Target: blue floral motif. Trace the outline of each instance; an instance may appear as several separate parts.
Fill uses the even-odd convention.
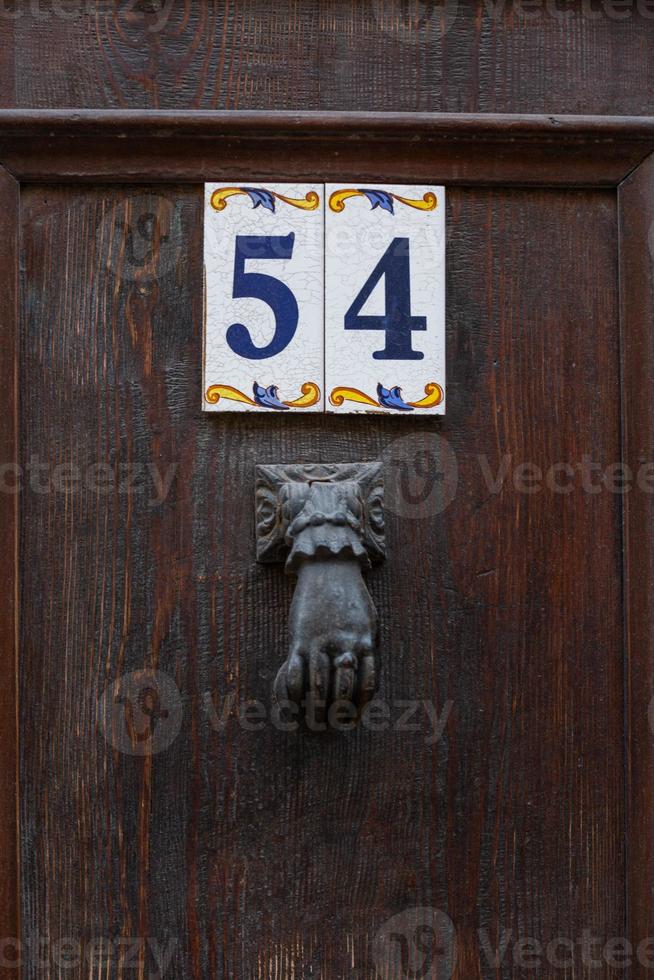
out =
[[[288,410],[289,406],[286,405],[279,400],[278,395],[279,390],[277,385],[271,385],[266,388],[255,382],[253,386],[254,399],[256,403],[262,407],[280,410]]]
[[[249,196],[253,204],[253,209],[260,206],[274,213],[275,211],[275,198],[273,192],[264,189],[256,188],[243,187],[239,189]]]
[[[383,407],[407,411],[412,411],[413,407],[405,402],[402,397],[402,392],[400,387],[396,386],[390,389],[385,388],[380,382],[377,386],[377,393],[379,402]]]
[[[362,188],[358,191],[365,196],[371,204],[372,210],[380,208],[394,215],[394,206],[392,193],[379,190]]]

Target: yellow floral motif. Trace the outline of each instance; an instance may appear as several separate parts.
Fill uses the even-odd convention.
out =
[[[215,384],[208,387],[205,395],[206,401],[210,404],[218,404],[221,399],[243,403],[256,408],[258,402],[238,389],[228,385]],[[296,399],[282,402],[289,408],[310,408],[320,400],[320,387],[315,383],[310,381],[302,384],[301,389],[301,395]]]
[[[274,201],[279,200],[296,208],[309,211],[314,211],[319,208],[320,200],[319,194],[313,190],[308,191],[304,197],[299,199],[288,197],[277,192],[265,189],[238,187],[224,187],[214,191],[211,197],[211,206],[217,211],[223,211],[227,205],[227,199],[236,195],[248,195],[252,201],[258,201],[254,205],[262,204],[269,210],[274,210]]]
[[[212,404],[216,404],[222,399],[241,402],[252,406],[256,406],[254,400],[237,389],[227,385],[216,384],[210,386],[207,390],[205,396],[208,403]]]
[[[332,391],[329,397],[330,403],[336,407],[339,407],[346,401],[356,402],[372,406],[379,407],[379,402],[358,389],[343,387],[335,387]]]
[[[407,403],[415,408],[430,408],[439,405],[443,400],[444,395],[443,390],[440,385],[434,382],[429,382],[425,387],[425,397],[418,401]]]
[[[381,207],[393,214],[392,202],[397,201],[412,208],[423,211],[433,211],[438,207],[437,195],[429,191],[425,193],[421,199],[413,199],[404,197],[388,191],[380,191],[350,188],[336,191],[331,194],[329,200],[329,208],[336,213],[341,213],[345,207],[345,201],[354,197],[366,197],[372,201],[371,195],[376,195],[377,199],[372,208]],[[385,205],[380,204],[382,200],[386,201]]]
[[[313,382],[305,382],[301,387],[302,395],[293,401],[287,401],[283,403],[290,407],[307,408],[313,406],[319,401],[320,395],[320,389],[318,385]]]
[[[366,405],[377,408],[382,407],[379,400],[356,388],[342,387],[335,387],[329,395],[329,401],[335,407],[340,407],[347,401]],[[437,382],[430,382],[425,385],[425,395],[422,399],[405,403],[412,408],[434,408],[443,401],[444,395],[442,387]]]

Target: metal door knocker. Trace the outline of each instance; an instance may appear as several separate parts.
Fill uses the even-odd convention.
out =
[[[256,467],[257,559],[262,562],[285,562],[286,571],[298,577],[290,612],[290,639],[288,655],[275,678],[274,695],[279,703],[293,702],[306,711],[309,702],[316,721],[329,721],[331,706],[338,702],[351,702],[359,712],[376,691],[378,674],[377,659],[378,633],[376,609],[361,574],[374,560],[382,560],[385,553],[382,470],[381,463],[351,463],[347,464],[288,464],[260,465]]]

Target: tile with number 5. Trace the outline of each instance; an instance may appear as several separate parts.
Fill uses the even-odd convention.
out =
[[[445,195],[443,187],[408,185],[358,185],[344,183],[326,186],[326,301],[325,305],[326,359],[326,410],[332,412],[382,412],[392,414],[445,414]]]
[[[324,222],[323,185],[287,184],[246,185],[241,182],[205,184],[204,224],[205,310],[203,409],[207,411],[253,411],[289,414],[324,410]]]

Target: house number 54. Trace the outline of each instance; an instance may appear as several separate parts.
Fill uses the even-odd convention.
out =
[[[205,185],[205,249],[206,305],[203,406],[206,411],[290,411],[443,413],[445,385],[444,191],[441,187],[389,186],[360,188],[341,185],[273,185],[258,188],[236,182],[232,185]]]

